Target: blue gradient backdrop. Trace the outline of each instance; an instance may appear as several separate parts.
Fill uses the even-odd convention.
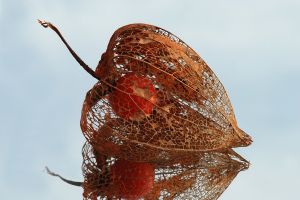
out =
[[[298,191],[300,186],[300,130],[299,109],[300,95],[299,91],[300,79],[299,53],[300,49],[300,2],[296,0],[264,0],[240,1],[236,0],[186,1],[165,0],[145,1],[106,1],[92,0],[88,1],[44,0],[0,0],[0,137],[0,199],[28,199],[32,200],[81,199],[82,189],[67,185],[45,173],[44,166],[48,165],[51,169],[71,179],[82,180],[81,171],[81,147],[84,141],[79,125],[81,107],[86,93],[96,81],[80,68],[58,38],[52,31],[44,29],[35,22],[37,18],[49,20],[59,27],[71,45],[90,66],[96,66],[101,54],[105,51],[109,38],[118,27],[129,23],[140,22],[154,24],[170,31],[178,36],[195,49],[211,67],[225,86],[233,104],[240,127],[253,136],[255,142],[248,148],[236,150],[253,164],[248,171],[240,173],[220,199],[225,200],[254,200],[267,199],[274,200],[291,199],[299,199]]]

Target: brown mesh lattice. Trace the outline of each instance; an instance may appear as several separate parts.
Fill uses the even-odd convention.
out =
[[[105,155],[111,155],[126,159],[133,159],[143,161],[169,160],[182,154],[197,154],[204,151],[216,151],[228,148],[250,145],[251,140],[248,135],[238,128],[230,101],[223,86],[216,76],[203,60],[189,47],[182,41],[170,33],[158,27],[142,24],[133,24],[118,29],[113,35],[109,43],[106,53],[104,53],[96,71],[101,81],[96,84],[87,94],[82,111],[81,126],[83,132],[88,141],[101,151]],[[134,97],[138,96],[151,105],[151,113],[138,106],[139,112],[134,113],[133,117],[125,117],[115,112],[111,105],[119,103],[120,107],[124,106],[122,102],[127,93],[134,102]],[[118,85],[120,78],[132,73],[137,77],[148,80],[155,88],[155,93],[139,88],[136,82],[128,80],[126,85]],[[122,94],[117,102],[112,102],[111,98],[117,93]],[[128,87],[132,89],[131,94],[123,91]]]
[[[227,152],[204,152],[200,153],[195,157],[186,157],[178,162],[166,165],[165,164],[151,163],[155,168],[155,177],[153,186],[151,190],[152,191],[143,197],[150,200],[157,199],[197,199],[210,200],[217,199],[228,186],[234,178],[240,171],[248,168],[248,163],[233,151],[231,150]],[[110,169],[116,159],[112,157],[105,156],[96,152],[90,144],[86,143],[83,149],[83,156],[84,160],[83,167],[83,171],[85,178],[83,186],[84,190],[84,199],[91,199],[118,199],[123,197],[118,192],[116,185],[112,179]],[[137,197],[132,197],[132,196],[127,199],[137,199]],[[131,170],[130,168],[126,168],[123,170]]]

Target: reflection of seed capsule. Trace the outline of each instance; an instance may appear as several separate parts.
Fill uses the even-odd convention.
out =
[[[147,163],[130,161],[104,156],[94,151],[92,146],[87,143],[83,149],[84,162],[83,169],[83,173],[85,177],[84,193],[87,197],[98,196],[102,199],[108,198],[109,199],[138,199],[137,196],[140,195],[145,199],[172,199],[191,199],[216,200],[221,193],[225,190],[230,183],[239,172],[248,168],[248,162],[232,150],[225,152],[212,152],[200,153],[197,157],[186,157],[179,163],[171,163],[161,165],[157,163]],[[154,183],[152,180],[152,170],[155,165],[155,174]],[[138,188],[133,189],[133,191],[129,192],[131,187],[136,187],[136,184],[140,184]],[[136,179],[139,177],[143,179]]]

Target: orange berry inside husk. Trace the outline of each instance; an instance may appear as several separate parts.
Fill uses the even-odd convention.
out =
[[[115,114],[124,119],[133,119],[131,120],[137,119],[141,117],[150,115],[152,113],[154,104],[156,101],[156,91],[154,86],[151,81],[147,78],[133,73],[129,73],[118,79],[116,83],[116,87],[109,97],[109,101],[113,111],[115,112]]]

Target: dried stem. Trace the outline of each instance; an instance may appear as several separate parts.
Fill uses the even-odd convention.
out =
[[[50,28],[55,32],[56,32],[58,36],[59,36],[62,41],[66,46],[72,55],[81,66],[91,75],[95,78],[99,80],[100,80],[96,75],[94,70],[93,70],[77,55],[69,45],[64,38],[60,32],[54,25],[49,22],[44,21],[40,20],[37,21],[45,28]]]

